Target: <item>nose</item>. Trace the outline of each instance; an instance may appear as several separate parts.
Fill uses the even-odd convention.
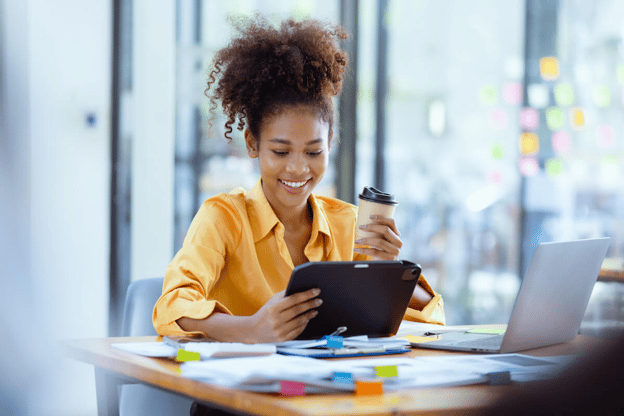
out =
[[[289,159],[286,168],[286,172],[290,174],[294,174],[298,175],[306,173],[310,171],[308,162],[304,155],[298,154],[293,154]]]

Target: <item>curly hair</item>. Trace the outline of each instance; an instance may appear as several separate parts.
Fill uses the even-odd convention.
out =
[[[213,114],[220,100],[227,119],[225,126],[225,137],[231,141],[232,126],[238,117],[237,129],[242,131],[246,123],[254,138],[258,140],[262,123],[269,117],[279,114],[286,107],[305,105],[314,108],[323,120],[328,123],[331,133],[333,125],[333,104],[330,97],[340,94],[343,76],[347,63],[347,55],[338,45],[337,39],[346,39],[347,35],[340,27],[322,23],[316,19],[297,22],[291,19],[284,21],[278,29],[269,24],[265,18],[257,15],[252,19],[244,18],[232,21],[240,36],[233,39],[228,46],[218,51],[213,60],[214,69],[210,72],[205,93],[210,99]],[[208,93],[213,87],[212,96]]]

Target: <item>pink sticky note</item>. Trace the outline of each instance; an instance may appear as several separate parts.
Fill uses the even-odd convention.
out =
[[[567,132],[563,131],[556,131],[558,132],[553,132],[552,137],[552,146],[554,151],[558,153],[566,153],[570,150],[571,144],[571,137]]]
[[[613,126],[609,125],[599,125],[596,132],[596,137],[598,145],[602,148],[608,148],[614,145],[615,139],[615,131]]]
[[[530,107],[526,107],[521,109],[520,114],[520,124],[522,129],[528,131],[532,131],[536,130],[539,126],[539,114],[537,110]]]
[[[290,381],[280,381],[280,395],[285,396],[305,396],[305,383]]]
[[[520,170],[524,176],[532,176],[537,173],[539,169],[539,165],[536,159],[531,157],[526,158],[521,158],[519,164]]]
[[[515,82],[511,82],[505,84],[503,88],[503,95],[504,101],[508,104],[512,104],[517,105],[522,103],[522,99],[523,95],[522,86],[520,83]]]
[[[508,117],[506,113],[503,109],[492,109],[489,113],[489,118],[490,126],[495,130],[504,130],[508,125]]]

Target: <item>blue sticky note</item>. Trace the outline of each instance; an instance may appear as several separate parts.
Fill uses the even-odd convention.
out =
[[[329,335],[325,337],[327,342],[327,347],[330,348],[343,348],[343,337],[341,336],[335,336]]]
[[[333,377],[333,381],[336,382],[341,383],[345,383],[349,384],[354,382],[353,381],[352,374],[347,372],[334,372]]]

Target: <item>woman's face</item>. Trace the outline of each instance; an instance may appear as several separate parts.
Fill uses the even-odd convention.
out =
[[[304,208],[312,191],[321,180],[327,168],[331,138],[329,132],[329,124],[320,117],[315,110],[304,106],[287,109],[264,121],[260,131],[260,137],[256,141],[249,130],[244,131],[249,156],[258,159],[264,194],[278,215],[299,208]]]

